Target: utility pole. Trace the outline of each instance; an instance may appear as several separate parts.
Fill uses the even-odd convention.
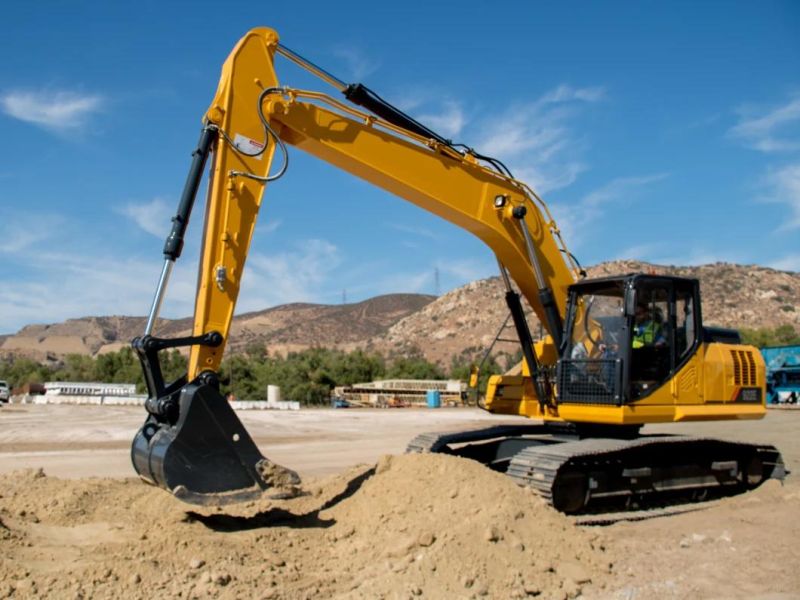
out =
[[[438,267],[435,267],[434,275],[435,285],[435,295],[438,297],[440,294],[440,278],[439,271]]]
[[[346,289],[343,289],[342,292],[342,304],[347,304],[347,296]]]

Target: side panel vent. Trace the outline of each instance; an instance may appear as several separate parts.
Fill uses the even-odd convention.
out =
[[[733,364],[734,378],[734,384],[738,386],[756,386],[756,362],[751,351],[737,350],[731,350]]]

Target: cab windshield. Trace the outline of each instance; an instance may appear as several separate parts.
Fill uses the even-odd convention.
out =
[[[602,285],[571,290],[571,310],[568,322],[567,341],[564,358],[560,363],[559,378],[559,395],[562,401],[592,404],[621,404],[623,400],[623,376],[622,369],[628,329],[624,308],[624,288],[621,281]]]
[[[626,319],[624,315],[623,290],[622,285],[579,294],[575,298],[576,309],[568,342],[567,356],[572,359],[591,358],[616,358],[624,342],[623,338],[626,328]]]

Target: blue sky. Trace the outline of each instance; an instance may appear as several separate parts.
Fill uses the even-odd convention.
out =
[[[680,265],[727,261],[800,271],[800,4],[793,2],[501,2],[305,3],[229,2],[11,2],[5,3],[0,30],[0,274],[0,333],[10,333],[29,323],[46,323],[88,315],[146,315],[160,270],[163,241],[183,185],[202,117],[216,88],[220,66],[236,41],[252,26],[273,26],[288,46],[346,81],[361,81],[445,135],[501,159],[544,196],[565,234],[568,246],[585,265],[622,257]],[[435,293],[437,275],[441,292],[497,272],[493,256],[483,244],[457,228],[294,149],[288,174],[268,188],[243,284],[238,313],[294,301],[340,303],[392,292]],[[169,317],[188,316],[192,311],[202,211],[197,211],[162,314]],[[333,92],[281,59],[277,66],[282,83]]]

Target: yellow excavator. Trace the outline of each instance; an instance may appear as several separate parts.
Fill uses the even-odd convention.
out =
[[[738,332],[703,326],[698,280],[638,273],[589,280],[564,244],[559,229],[540,197],[498,160],[438,135],[361,84],[346,84],[283,45],[274,29],[256,28],[242,37],[224,64],[217,92],[207,112],[178,210],[164,248],[164,263],[144,334],[133,341],[148,386],[147,419],[132,443],[132,464],[141,477],[190,503],[218,504],[254,498],[297,477],[265,459],[221,393],[218,374],[262,197],[266,185],[284,175],[288,165],[287,145],[301,149],[469,231],[494,252],[524,359],[515,372],[490,378],[483,407],[494,414],[526,416],[532,420],[521,425],[499,425],[477,430],[420,435],[409,444],[410,452],[446,452],[476,459],[539,491],[556,509],[571,513],[629,505],[651,498],[659,502],[744,490],[786,474],[781,456],[773,446],[692,437],[639,435],[643,424],[732,419],[759,419],[765,415],[765,365],[757,349],[741,344]],[[210,166],[193,335],[175,340],[152,335],[173,265],[178,257],[205,166]],[[276,55],[286,58],[342,93],[343,98],[279,85],[275,70]],[[187,375],[170,383],[163,379],[158,352],[175,347],[190,347]],[[534,344],[521,298],[527,302],[549,334]],[[271,167],[277,149],[281,166]]]

